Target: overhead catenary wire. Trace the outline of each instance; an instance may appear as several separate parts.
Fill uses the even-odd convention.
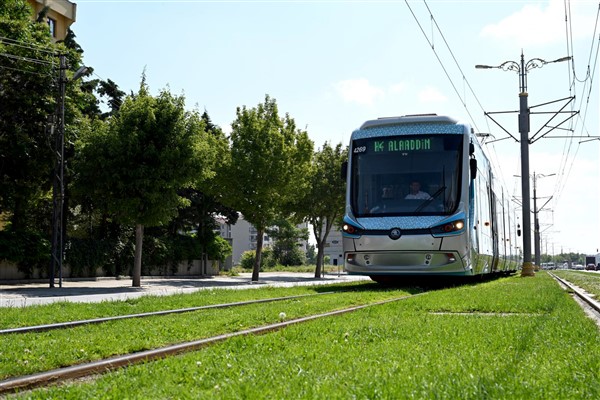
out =
[[[431,49],[434,53],[436,57],[446,76],[470,118],[477,130],[478,129],[476,125],[475,121],[468,108],[466,102],[461,95],[458,90],[446,67],[442,61],[439,55],[435,49],[434,45],[426,33],[410,5],[408,1],[409,0],[405,0],[405,3],[412,15],[428,43]],[[459,65],[451,50],[449,45],[445,39],[437,23],[425,1],[424,2],[430,14],[430,18],[435,24],[452,56],[459,69],[461,72],[463,80],[466,81],[464,74],[462,74],[462,70]]]
[[[566,139],[563,148],[563,152],[558,170],[558,178],[555,186],[553,190],[554,204],[558,203],[574,166],[579,150],[580,143],[573,149],[574,142],[577,136],[585,136],[583,132],[587,132],[586,123],[594,80],[594,72],[597,64],[600,39],[596,37],[600,18],[600,2],[596,14],[596,16],[586,69],[585,78],[578,78],[574,55],[572,18],[569,18],[571,14],[570,6],[570,2],[565,0],[565,25],[567,48],[571,57],[571,61],[570,80],[569,84],[570,94],[579,98],[579,105],[577,109],[584,109],[583,115],[579,114],[576,120],[572,122],[571,137]],[[581,90],[581,96],[577,96],[578,91],[577,87],[577,83],[582,83],[584,84]],[[576,130],[581,134],[575,135]],[[588,132],[586,136],[590,136]]]
[[[450,82],[465,109],[466,110],[473,125],[478,132],[481,132],[470,111],[466,101],[459,93],[453,80],[447,70],[438,53],[435,48],[433,41],[433,25],[432,28],[432,40],[429,39],[417,17],[407,0],[405,2],[421,31],[435,55],[447,78]],[[485,113],[485,110],[480,100],[466,77],[445,36],[435,18],[432,11],[425,0],[422,0],[429,14],[430,18],[443,40],[451,56],[461,75],[461,78],[468,87],[482,112]],[[497,171],[501,171],[500,165],[495,147],[493,145],[490,150],[490,160]],[[503,176],[498,177],[502,183],[506,188],[506,183]],[[487,130],[491,131],[488,120],[486,118]],[[485,143],[485,138],[481,141]]]
[[[568,118],[555,127],[550,126],[551,119],[542,128],[558,129],[562,123],[569,122],[568,130],[570,134],[567,138],[561,159],[561,165],[553,192],[554,204],[558,201],[576,161],[580,146],[573,147],[577,131],[582,136],[589,135],[586,122],[589,110],[590,100],[593,94],[594,73],[597,65],[598,53],[600,46],[600,40],[595,44],[600,12],[600,2],[594,26],[594,38],[590,47],[586,72],[583,77],[577,74],[574,53],[573,25],[571,15],[571,5],[570,0],[564,0],[565,25],[567,53],[571,58],[568,71],[568,77],[569,99],[573,97],[578,98],[579,104],[571,101],[570,105],[571,115],[576,114],[575,118]],[[483,108],[473,89],[466,79],[442,31],[425,0],[423,2],[428,10],[432,25],[430,38],[425,31],[422,24],[407,0],[404,0],[407,6],[425,38],[465,109],[473,121],[473,119],[468,106],[455,85],[451,76],[434,44],[434,25],[442,38],[460,72],[462,78],[468,85],[479,106]],[[494,142],[500,140],[495,138],[488,146],[490,159],[495,167],[500,165],[498,156]],[[504,176],[498,178],[504,183]],[[575,84],[583,82],[583,87]],[[575,110],[583,110],[583,114]],[[514,186],[515,194],[518,187]],[[548,131],[542,135],[543,139]],[[503,171],[500,167],[497,171]],[[484,138],[482,144],[486,143]]]

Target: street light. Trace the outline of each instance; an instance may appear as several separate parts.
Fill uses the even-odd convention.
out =
[[[65,99],[66,85],[68,81],[66,74],[67,67],[65,54],[59,54],[59,100],[56,115],[58,130],[55,140],[55,147],[54,149],[56,160],[53,183],[53,211],[51,245],[51,257],[49,269],[49,287],[54,288],[55,272],[58,268],[59,276],[59,287],[62,287],[62,275],[64,252],[64,233],[66,228],[64,222],[64,199],[65,193],[64,170],[64,164],[65,146],[64,141],[65,123],[64,119],[65,115]],[[82,66],[75,73],[71,81],[79,79],[88,71],[88,67]]]
[[[570,60],[572,57],[564,57],[548,62],[539,58],[535,58],[525,62],[523,52],[520,58],[520,63],[513,61],[507,61],[497,66],[480,65],[476,65],[475,68],[480,69],[492,69],[497,68],[506,71],[514,71],[519,74],[520,82],[520,94],[519,92],[520,106],[518,119],[521,147],[521,173],[523,217],[523,263],[521,276],[534,276],[535,274],[531,258],[531,231],[530,208],[529,167],[529,145],[530,111],[528,107],[527,78],[527,71],[536,68],[540,68],[546,64]]]

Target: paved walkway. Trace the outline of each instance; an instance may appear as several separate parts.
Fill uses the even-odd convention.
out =
[[[273,272],[259,274],[259,282],[251,282],[251,273],[244,273],[234,277],[222,276],[195,278],[170,277],[166,278],[142,277],[140,288],[132,287],[131,279],[100,278],[92,280],[63,279],[62,287],[56,284],[54,288],[50,288],[48,283],[8,284],[0,285],[0,307],[22,307],[63,301],[78,302],[95,302],[123,300],[149,295],[159,296],[194,292],[200,290],[215,288],[245,289],[269,286],[291,287],[289,286],[327,284],[360,280],[369,280],[369,277],[333,273],[327,274],[322,278],[314,278],[314,273],[300,273]]]

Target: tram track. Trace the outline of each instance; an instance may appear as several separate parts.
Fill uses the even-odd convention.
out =
[[[549,275],[552,277],[571,293],[575,299],[582,307],[589,317],[593,319],[600,328],[600,302],[599,302],[593,298],[583,290],[565,279],[561,278],[554,274],[549,272]]]
[[[289,326],[300,324],[319,319],[349,313],[371,307],[408,299],[427,293],[423,292],[412,295],[406,295],[380,301],[302,317],[287,321],[264,325],[235,332],[221,334],[210,337],[128,354],[110,357],[103,359],[22,376],[13,377],[0,381],[0,396],[7,394],[46,386],[70,380],[79,379],[142,363],[161,359],[180,354],[195,351],[227,340],[234,337],[264,334],[277,331]]]
[[[57,323],[4,329],[0,330],[0,335],[15,334],[34,333],[60,329],[72,328],[85,325],[90,325],[128,319],[167,315],[185,313],[203,310],[225,308],[256,304],[290,300],[321,295],[339,293],[334,291],[326,292],[289,296],[252,300],[237,302],[217,304],[169,310],[164,310],[151,312],[121,315],[117,316],[80,320]]]

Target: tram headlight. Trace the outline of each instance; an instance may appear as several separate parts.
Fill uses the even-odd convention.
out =
[[[351,224],[347,223],[345,223],[342,227],[342,231],[347,234],[350,235],[355,236],[359,236],[362,234],[362,230]]]
[[[431,228],[432,235],[439,235],[450,234],[459,232],[463,230],[465,226],[465,221],[462,219],[450,222]]]

